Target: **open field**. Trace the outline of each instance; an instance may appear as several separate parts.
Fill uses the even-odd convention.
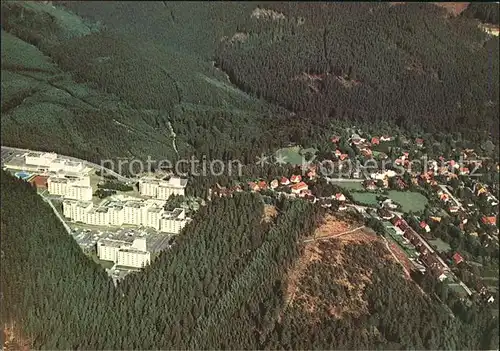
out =
[[[275,158],[281,158],[288,163],[295,165],[301,165],[303,161],[305,161],[304,155],[309,152],[310,153],[315,154],[317,150],[313,148],[304,149],[299,146],[294,146],[280,149],[275,152]]]
[[[427,198],[423,195],[417,192],[407,192],[391,190],[389,193],[389,197],[395,202],[401,204],[403,212],[407,212],[411,211],[414,212],[423,211],[425,208],[425,206],[428,202]]]
[[[353,196],[354,200],[359,202],[364,205],[369,206],[376,206],[377,204],[377,199],[376,201],[377,194],[373,193],[369,193],[353,192],[351,195]]]
[[[337,181],[331,181],[330,183],[346,189],[349,190],[363,190],[363,186],[361,182],[357,182],[351,181],[353,182],[345,181],[346,182],[342,181],[343,182]]]
[[[431,240],[429,240],[429,244],[430,242],[431,246],[435,246],[437,251],[442,252],[446,252],[450,250],[451,248],[449,244],[438,238]]]

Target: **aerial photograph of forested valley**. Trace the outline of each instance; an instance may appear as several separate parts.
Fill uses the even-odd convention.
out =
[[[351,350],[499,350],[499,194],[500,172],[499,139],[499,2],[459,2],[91,1],[6,1],[1,2],[0,316],[2,350],[220,350],[224,349]]]

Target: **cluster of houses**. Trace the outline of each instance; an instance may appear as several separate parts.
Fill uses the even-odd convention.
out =
[[[402,231],[404,237],[412,243],[419,253],[419,259],[431,274],[441,281],[447,278],[450,271],[450,269],[446,263],[440,258],[438,254],[405,220],[398,216],[394,216],[391,220],[394,226]],[[426,231],[430,231],[429,227],[425,222],[421,222],[419,226]]]

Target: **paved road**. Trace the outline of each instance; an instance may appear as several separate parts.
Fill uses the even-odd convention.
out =
[[[57,210],[50,200],[42,195],[42,199],[49,204],[58,218],[61,222],[68,233],[69,234],[71,235],[72,232],[71,229],[65,221],[63,217],[61,215]]]
[[[330,178],[325,176],[324,178],[328,181],[326,182],[336,182],[334,183],[343,182],[350,182],[363,183],[364,179],[352,178]]]
[[[439,186],[443,191],[447,193],[449,197],[453,199],[453,200],[460,209],[465,212],[466,211],[461,202],[453,196],[453,195],[448,189],[446,185],[439,185]]]
[[[106,173],[115,177],[120,181],[125,182],[137,182],[139,178],[131,178],[125,177],[112,170],[101,165],[97,164],[84,160],[69,156],[63,155],[57,155],[63,158],[66,158],[72,161],[77,162],[81,162],[86,165],[95,169],[106,172]],[[5,146],[1,146],[2,156],[8,152],[12,152],[25,153],[32,151],[27,149],[16,148]],[[2,158],[2,162],[4,162],[3,157]]]
[[[352,204],[346,204],[346,206],[351,207],[353,207],[357,209],[357,210],[361,210],[365,211],[368,209],[376,210],[376,208],[374,207],[364,206]],[[397,215],[402,216],[404,215],[404,213],[396,211],[389,210],[389,212],[390,212]]]

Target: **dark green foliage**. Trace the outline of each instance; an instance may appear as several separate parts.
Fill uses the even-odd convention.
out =
[[[265,6],[283,14],[288,20],[274,21],[259,19],[246,22],[239,30],[250,35],[251,40],[241,43],[223,42],[217,56],[217,62],[241,88],[295,111],[302,120],[321,125],[332,119],[353,120],[373,123],[387,121],[413,131],[419,128],[432,132],[437,130],[460,131],[468,139],[477,140],[482,138],[470,130],[486,130],[497,139],[498,133],[498,78],[498,52],[489,51],[481,46],[486,39],[474,23],[460,19],[444,21],[442,10],[430,4],[409,3],[396,6],[377,3],[352,4],[336,3],[309,3],[298,6],[294,3],[273,3]],[[305,23],[299,26],[294,19],[300,17],[305,18]]]
[[[500,16],[499,12],[500,8],[498,2],[471,2],[467,8],[462,14],[463,16],[476,18],[484,22],[499,25]]]
[[[198,212],[170,251],[161,253],[154,263],[140,273],[129,276],[115,288],[99,266],[85,256],[46,205],[28,184],[1,171],[2,323],[16,321],[21,335],[31,340],[34,348],[51,349],[221,349],[262,349],[266,348],[309,349],[437,348],[456,349],[483,349],[495,347],[496,322],[488,317],[488,311],[475,308],[460,310],[468,324],[463,323],[419,291],[417,287],[404,279],[400,269],[386,259],[387,254],[382,245],[350,245],[342,247],[335,241],[321,246],[323,261],[310,264],[298,288],[318,298],[314,315],[304,311],[305,306],[299,300],[292,306],[285,306],[286,273],[301,253],[300,239],[311,234],[318,221],[318,212],[308,203],[301,201],[281,201],[277,203],[279,215],[273,223],[262,222],[263,203],[256,194],[245,194],[216,199]],[[367,303],[365,312],[344,315],[342,319],[332,319],[330,306],[355,296],[334,282],[347,276],[353,284],[363,281],[365,288],[361,298]],[[328,261],[340,254],[348,265],[336,265]]]

